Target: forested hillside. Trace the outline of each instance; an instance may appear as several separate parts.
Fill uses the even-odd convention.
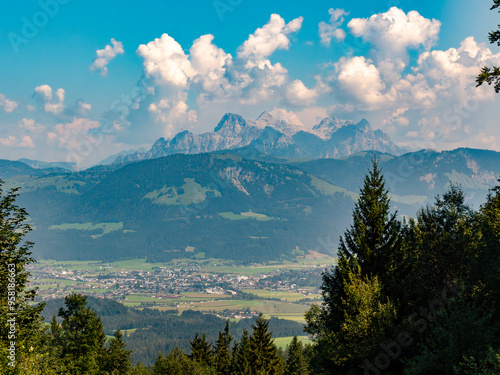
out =
[[[132,365],[130,349],[138,350],[131,340],[129,348],[121,332],[116,330],[114,338],[106,342],[103,322],[113,314],[127,316],[128,312],[118,305],[101,306],[102,318],[87,305],[86,298],[76,294],[66,297],[65,306],[58,311],[59,321],[54,317],[49,328],[41,322],[41,307],[28,304],[37,292],[25,290],[28,276],[23,267],[32,262],[30,244],[23,241],[30,229],[25,211],[15,205],[16,191],[7,193],[0,203],[2,215],[0,219],[2,239],[0,266],[3,274],[16,274],[16,285],[10,285],[8,279],[2,279],[0,307],[4,316],[12,309],[17,313],[14,348],[7,345],[12,329],[5,325],[1,332],[2,371],[6,374],[306,374],[497,374],[500,370],[500,185],[493,189],[481,208],[475,211],[466,205],[464,193],[454,185],[431,205],[422,208],[414,219],[402,222],[392,207],[389,193],[377,162],[373,161],[369,174],[365,176],[353,213],[353,221],[340,242],[338,267],[323,271],[322,303],[311,307],[306,314],[306,332],[313,338],[313,345],[302,346],[295,336],[286,352],[280,352],[273,341],[269,322],[260,317],[240,336],[232,331],[232,323],[220,330],[214,342],[207,337],[215,332],[207,326],[208,335],[200,331],[189,339],[189,349],[164,347],[151,368]],[[153,337],[163,344],[177,322],[168,319],[169,311],[149,327],[155,330]],[[8,291],[16,290],[16,302],[10,306],[7,301]],[[185,318],[200,319],[199,313],[187,312]],[[11,271],[9,264],[15,264],[15,272]]]

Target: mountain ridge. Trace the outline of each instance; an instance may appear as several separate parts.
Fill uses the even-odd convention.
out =
[[[288,157],[333,158],[345,156],[362,151],[373,150],[400,155],[409,150],[393,143],[388,135],[379,129],[374,130],[365,118],[357,123],[350,121],[341,121],[333,117],[324,118],[310,130],[302,126],[276,119],[271,113],[265,111],[255,120],[248,120],[237,114],[231,113],[226,113],[214,128],[214,131],[200,134],[195,134],[188,130],[181,131],[169,139],[159,138],[148,151],[119,156],[115,159],[115,163],[157,158],[178,153],[191,154],[235,149],[247,146],[251,146],[269,155]]]

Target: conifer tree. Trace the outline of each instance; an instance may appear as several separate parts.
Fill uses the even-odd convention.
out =
[[[242,336],[240,342],[235,344],[233,351],[234,369],[234,374],[245,375],[253,375],[252,371],[250,351],[251,348],[249,335],[247,330],[245,329]]]
[[[59,339],[61,343],[61,356],[67,373],[86,374],[99,374],[105,340],[106,336],[104,332],[102,323],[100,318],[94,310],[87,306],[86,297],[75,293],[65,297],[65,308],[61,308],[58,313],[59,317],[63,318]]]
[[[230,321],[226,320],[225,328],[223,332],[219,332],[219,336],[216,342],[214,350],[215,354],[215,366],[218,374],[228,375],[232,373],[232,364],[231,345],[232,337],[229,333],[229,322]]]
[[[340,240],[338,266],[323,273],[322,293],[323,299],[323,306],[313,305],[306,315],[306,332],[312,334],[315,341],[313,362],[327,373],[347,372],[355,368],[362,358],[374,349],[378,339],[390,325],[395,308],[394,303],[389,300],[388,294],[395,291],[393,298],[397,300],[399,287],[391,288],[398,283],[405,264],[402,244],[404,236],[403,226],[397,217],[397,212],[391,213],[389,194],[376,159],[374,157],[371,169],[364,179],[364,183],[353,212],[353,223]],[[373,330],[371,324],[376,324]],[[353,353],[353,347],[358,349]]]
[[[292,340],[287,350],[287,357],[284,375],[309,375],[308,367],[303,353],[303,345],[298,339],[297,335],[295,335]]]
[[[212,366],[214,362],[214,355],[212,349],[212,344],[207,340],[204,332],[201,336],[196,332],[194,339],[190,343],[191,353],[189,354],[189,358],[203,365]]]
[[[260,314],[253,326],[253,331],[249,340],[250,342],[250,359],[253,373],[257,375],[273,375],[282,374],[283,370],[283,364],[278,352],[278,350],[272,339],[272,332],[267,331],[269,322]]]
[[[131,363],[130,358],[132,351],[126,349],[126,344],[123,340],[123,335],[119,329],[115,333],[114,338],[110,341],[109,346],[105,348],[103,356],[102,361],[101,371],[110,375],[127,375],[131,367]]]

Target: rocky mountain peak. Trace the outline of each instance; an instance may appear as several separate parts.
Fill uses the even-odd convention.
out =
[[[220,132],[221,130],[233,132],[237,133],[241,132],[241,131],[246,124],[246,120],[241,116],[237,114],[226,113],[219,122],[217,126],[215,127],[214,132]]]
[[[350,121],[343,121],[338,119],[332,115],[321,120],[318,124],[313,127],[313,133],[323,139],[330,139],[335,131],[339,129],[344,126],[354,124]]]

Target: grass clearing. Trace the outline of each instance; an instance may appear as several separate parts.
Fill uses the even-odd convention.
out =
[[[86,223],[66,223],[58,225],[53,225],[48,228],[51,230],[74,230],[93,231],[102,230],[102,233],[98,234],[91,235],[91,237],[95,239],[103,236],[117,230],[123,230],[123,222],[119,222],[99,223],[93,224],[91,221]]]
[[[344,188],[339,187],[329,183],[313,175],[309,174],[308,175],[311,179],[311,185],[323,194],[326,195],[333,195],[341,193],[355,201],[357,201],[359,195]]]
[[[196,182],[194,178],[184,178],[184,184],[180,187],[168,187],[166,186],[158,190],[155,190],[146,194],[142,199],[150,199],[154,204],[175,205],[185,205],[202,203],[207,197],[207,193],[214,197],[221,197],[221,193],[215,189],[205,188]]]
[[[219,213],[220,216],[226,219],[231,220],[242,220],[251,218],[252,219],[259,221],[265,221],[276,220],[276,218],[267,216],[268,215],[253,212],[250,210],[247,212],[243,212],[239,214],[238,214],[231,212],[225,212]]]
[[[284,337],[274,338],[274,343],[277,347],[282,349],[285,350],[286,346],[290,345],[291,342],[293,338],[293,336],[288,336],[290,337]],[[312,343],[312,340],[307,336],[298,336],[298,339],[303,345]]]

